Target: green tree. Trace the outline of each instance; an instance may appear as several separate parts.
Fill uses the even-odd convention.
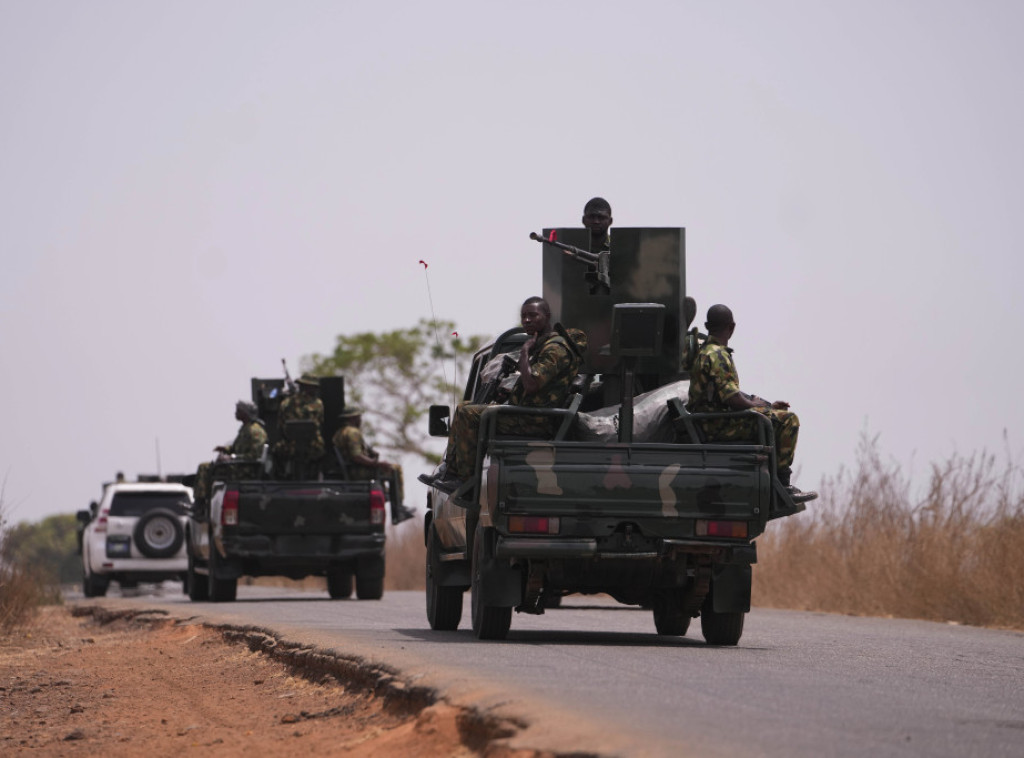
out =
[[[363,407],[364,427],[378,447],[404,454],[418,455],[433,465],[440,461],[439,445],[427,435],[426,418],[430,404],[454,403],[461,398],[465,375],[472,356],[488,339],[481,335],[462,337],[457,334],[454,322],[445,321],[433,323],[422,318],[417,326],[380,333],[367,332],[350,335],[338,335],[333,353],[306,355],[301,361],[302,370],[321,376],[338,375],[345,377],[346,402]]]
[[[77,519],[72,513],[47,517],[38,523],[23,522],[6,530],[0,550],[0,556],[5,564],[30,568],[44,581],[52,583],[75,583],[81,579],[81,561],[78,554],[77,537]]]

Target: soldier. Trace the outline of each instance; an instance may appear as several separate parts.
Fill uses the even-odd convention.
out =
[[[227,446],[218,446],[214,448],[215,452],[250,460],[257,460],[262,456],[263,447],[267,442],[268,436],[263,423],[258,417],[258,410],[253,403],[239,400],[236,404],[235,418],[242,424],[233,442]]]
[[[235,418],[241,425],[233,442],[226,446],[215,446],[214,451],[218,453],[217,462],[225,460],[230,456],[241,459],[257,461],[262,455],[263,448],[267,441],[268,437],[262,421],[258,418],[258,411],[254,404],[241,400],[236,403]],[[193,495],[198,499],[206,500],[209,496],[211,485],[211,462],[204,462],[198,467]]]
[[[321,429],[324,421],[324,408],[322,400],[318,397],[319,381],[317,377],[304,373],[296,382],[297,392],[284,398],[280,404],[278,419],[280,438],[275,445],[274,454],[279,459],[294,459],[298,455],[301,459],[298,463],[304,464],[320,460],[325,450]],[[300,449],[295,440],[289,439],[287,433],[287,422],[294,420],[311,420],[316,422],[313,438]]]
[[[613,221],[611,207],[607,200],[600,197],[594,197],[585,204],[581,223],[590,231],[590,252],[597,253],[606,250],[610,250],[610,239],[609,228]]]
[[[581,330],[573,330],[573,344],[552,329],[550,306],[542,297],[530,297],[521,306],[521,325],[529,336],[520,351],[519,362],[520,377],[508,401],[509,405],[541,408],[560,407],[565,403],[571,383],[578,373],[582,355],[586,349],[586,336]],[[451,426],[444,470],[439,478],[450,487],[472,475],[476,456],[481,414],[489,405],[462,403],[457,407]],[[551,431],[550,420],[542,417],[507,413],[498,417],[497,432],[504,434],[547,436]]]
[[[391,504],[392,522],[397,524],[413,516],[414,510],[404,506],[404,479],[401,465],[381,460],[377,452],[368,445],[361,430],[362,411],[358,408],[351,406],[345,408],[339,416],[341,424],[331,441],[344,463],[347,478],[351,480],[364,480],[381,479],[379,472],[389,475],[389,500]]]
[[[799,492],[790,482],[800,419],[788,409],[790,405],[784,401],[769,402],[761,398],[740,391],[738,375],[728,343],[735,329],[732,311],[726,305],[717,304],[708,309],[706,326],[709,336],[697,355],[691,372],[687,410],[692,413],[725,412],[752,409],[766,416],[771,420],[774,431],[779,481],[793,492]],[[703,421],[701,425],[710,442],[746,439],[752,439],[757,435],[749,419],[730,418]]]

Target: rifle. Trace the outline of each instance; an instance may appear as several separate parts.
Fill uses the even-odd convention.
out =
[[[545,238],[534,232],[530,232],[530,239],[546,244],[553,245],[575,260],[585,263],[589,267],[583,278],[591,284],[590,294],[594,294],[599,291],[603,294],[610,294],[610,251],[605,250],[598,253],[589,252],[568,244]]]
[[[477,396],[472,402],[479,404],[490,404],[496,401],[502,382],[515,371],[518,369],[518,360],[507,354],[503,356],[501,368],[494,378],[482,387]]]
[[[285,359],[283,357],[281,361],[284,373],[286,385],[290,393],[296,393],[296,387],[294,382],[290,376],[286,363]]]

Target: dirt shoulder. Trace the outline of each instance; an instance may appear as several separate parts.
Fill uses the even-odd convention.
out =
[[[56,607],[43,608],[34,624],[0,641],[0,754],[44,756],[171,756],[199,754],[230,758],[300,754],[359,756],[476,756],[536,758],[553,754],[510,750],[495,741],[500,729],[490,734],[472,723],[471,714],[416,693],[407,697],[381,696],[357,676],[347,681],[321,666],[300,671],[255,649],[251,639],[190,623],[180,623],[157,614],[92,616],[88,610]]]

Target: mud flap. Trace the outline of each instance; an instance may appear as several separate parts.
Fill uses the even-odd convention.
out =
[[[713,610],[717,613],[731,613],[736,612],[747,613],[750,609],[751,585],[752,570],[750,565],[718,564],[713,567],[712,576],[712,588]]]
[[[486,539],[484,546],[484,558],[480,578],[483,595],[487,600],[488,605],[499,607],[515,607],[523,602],[523,576],[521,566],[512,567],[507,559],[495,559],[494,554],[494,546],[491,539]]]

